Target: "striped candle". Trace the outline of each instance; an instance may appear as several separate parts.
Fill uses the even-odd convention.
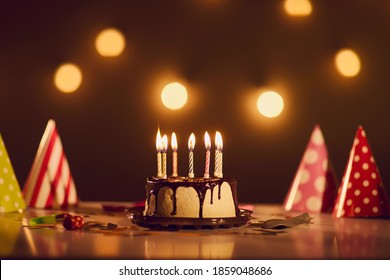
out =
[[[209,173],[210,167],[210,156],[211,142],[210,137],[207,131],[205,133],[205,139],[204,137],[206,151],[205,168],[204,178],[208,178],[210,177]]]
[[[162,140],[159,128],[157,134],[156,138],[156,142],[157,158],[157,176],[158,178],[162,178],[162,157],[161,153],[162,149]]]
[[[189,138],[188,144],[189,154],[189,170],[188,177],[190,178],[194,178],[194,163],[193,152],[195,145],[195,136],[192,132]]]
[[[168,144],[168,140],[167,135],[164,135],[162,138],[162,178],[165,179],[167,178],[167,167],[166,169],[167,163],[167,153],[166,155]]]
[[[215,143],[215,148],[216,146],[215,155],[215,165],[214,176],[218,178],[222,178],[223,177],[222,166],[222,159],[223,151],[222,153],[223,147],[222,137],[219,131],[216,132]]]

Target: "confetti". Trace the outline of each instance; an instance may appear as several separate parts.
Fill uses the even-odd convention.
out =
[[[81,216],[75,216],[69,215],[64,219],[63,224],[64,228],[68,230],[81,229],[84,224],[84,218]]]

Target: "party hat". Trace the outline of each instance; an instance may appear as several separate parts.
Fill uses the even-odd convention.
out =
[[[314,128],[304,154],[289,190],[285,198],[284,205],[285,210],[295,210],[315,213],[324,212],[331,212],[334,205],[334,201],[336,196],[336,187],[338,183],[328,156],[328,153],[324,138],[319,125],[316,125]]]
[[[68,206],[77,204],[78,201],[76,189],[70,170],[54,120],[49,120],[46,129],[42,138],[30,172],[24,187],[23,192],[26,202],[30,207],[43,208],[47,208],[60,207],[65,208]]]
[[[388,216],[389,212],[389,204],[379,171],[374,158],[364,130],[361,125],[357,131],[352,148],[338,195],[333,213],[337,217],[379,217]]]
[[[21,194],[19,184],[17,180],[11,163],[5,146],[2,138],[0,134],[0,213],[12,212],[16,211],[20,211],[26,208],[25,203]]]

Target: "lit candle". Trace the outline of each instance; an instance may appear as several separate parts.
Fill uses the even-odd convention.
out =
[[[216,132],[215,143],[215,148],[216,146],[215,155],[215,165],[214,176],[220,178],[224,177],[223,176],[222,169],[222,158],[223,152],[222,154],[223,146],[222,137],[219,131]]]
[[[158,128],[158,130],[156,140],[157,159],[157,177],[160,178],[162,177],[162,169],[161,165],[162,161],[161,160],[162,142],[160,131]]]
[[[205,140],[206,156],[205,169],[204,178],[208,178],[210,177],[209,173],[210,165],[210,156],[211,142],[210,137],[207,131],[205,133],[204,142]]]
[[[177,161],[177,151],[178,147],[176,135],[173,131],[171,138],[171,147],[173,152],[172,157],[172,164],[173,166],[172,177],[176,177],[178,176]]]
[[[168,144],[168,140],[167,135],[164,135],[162,138],[162,178],[166,179],[167,177],[167,171],[166,167],[167,159],[166,155]]]
[[[190,178],[194,178],[194,165],[193,152],[195,145],[195,136],[192,132],[189,138],[188,144],[189,154],[189,172],[188,177]]]

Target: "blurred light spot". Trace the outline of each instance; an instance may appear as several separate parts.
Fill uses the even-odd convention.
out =
[[[104,30],[100,32],[96,38],[95,44],[98,52],[101,56],[108,57],[112,57],[119,56],[123,51],[125,47],[126,43],[124,36],[119,30],[111,28]]]
[[[65,93],[70,93],[75,91],[80,87],[82,80],[82,73],[78,66],[75,65],[70,63],[66,63],[68,64],[63,64],[58,67],[55,73],[54,78],[54,83],[57,88],[61,91]]]
[[[359,57],[353,50],[349,49],[342,49],[337,52],[335,58],[335,64],[337,69],[343,76],[348,77],[353,77],[357,75],[360,71],[361,67],[361,63]]]
[[[264,116],[270,118],[276,117],[280,115],[282,112],[284,108],[284,102],[282,97],[276,92],[272,91],[268,91],[263,93],[258,97],[257,104],[257,108],[260,113]]]
[[[179,83],[175,82],[166,85],[163,89],[161,93],[161,98],[164,106],[172,110],[177,110],[182,108],[187,102],[188,96],[187,91],[185,87]]]
[[[311,14],[312,12],[312,5],[310,1],[308,0],[285,0],[284,4],[284,8],[287,14],[291,15],[292,16],[307,16]]]

